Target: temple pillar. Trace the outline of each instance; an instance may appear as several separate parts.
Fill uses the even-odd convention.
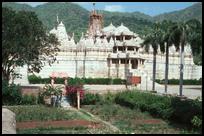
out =
[[[123,34],[123,41],[125,41],[125,36]]]
[[[131,59],[129,59],[128,68],[129,69],[131,69]]]
[[[140,61],[141,60],[137,59],[138,63],[137,68],[140,68]]]
[[[109,59],[108,72],[108,76],[110,79],[111,75],[110,77],[111,73],[111,69],[112,59]]]
[[[119,76],[119,71],[120,63],[120,59],[118,59],[117,72],[117,79]]]

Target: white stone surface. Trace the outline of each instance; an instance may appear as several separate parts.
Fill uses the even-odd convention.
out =
[[[2,134],[16,134],[16,123],[15,114],[11,111],[5,108],[2,108]]]
[[[81,38],[79,42],[75,44],[74,41],[74,33],[72,37],[67,34],[66,29],[62,21],[56,28],[52,29],[50,33],[56,34],[61,44],[60,48],[61,50],[56,57],[57,61],[50,67],[45,61],[45,65],[40,72],[35,74],[44,78],[49,77],[50,73],[55,72],[64,72],[68,73],[69,77],[102,77],[106,78],[108,77],[125,79],[125,72],[132,71],[135,76],[141,76],[141,73],[147,73],[148,77],[151,78],[153,69],[153,49],[150,45],[149,51],[145,53],[144,47],[140,47],[143,40],[137,34],[130,31],[127,27],[122,24],[116,28],[111,24],[103,29],[105,35],[104,38],[85,36],[82,34]],[[196,66],[193,61],[193,57],[190,57],[192,53],[190,46],[187,44],[184,51],[184,79],[198,79],[202,77],[202,66]],[[169,79],[179,79],[180,74],[180,58],[179,51],[176,51],[176,47],[174,45],[169,47]],[[166,61],[165,54],[162,54],[158,48],[158,52],[156,64],[156,79],[164,79],[165,75],[165,65]],[[123,65],[121,61],[127,58],[127,53],[131,60],[137,61],[140,60],[144,60],[144,64],[137,64],[136,69],[132,69],[133,64],[129,63],[127,70],[123,61]],[[20,79],[15,80],[16,83],[26,84],[29,82],[24,79],[27,77],[27,73],[26,66],[22,68],[16,68],[19,73],[22,73],[23,77],[21,81]],[[109,65],[108,59],[120,59],[119,64],[112,63]],[[135,50],[127,50],[127,46]],[[110,39],[108,43],[107,38],[108,36]],[[108,34],[112,33],[111,38]],[[119,41],[115,36],[119,37]],[[108,75],[108,71],[110,72]],[[116,50],[113,49],[116,48]]]

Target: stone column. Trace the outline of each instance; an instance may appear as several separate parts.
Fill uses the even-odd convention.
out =
[[[111,67],[112,59],[110,57],[109,61],[108,72],[108,76],[110,79],[111,71]]]
[[[118,59],[117,72],[117,79],[119,76],[119,71],[120,63],[120,59]]]
[[[138,59],[137,58],[138,64],[137,68],[140,68],[140,60]]]
[[[65,76],[64,80],[65,78],[64,83],[66,87],[67,84],[67,78]]]
[[[131,59],[129,59],[129,63],[128,64],[130,70],[131,68]]]
[[[136,47],[134,47],[134,53],[136,53]]]
[[[51,80],[51,84],[53,87],[54,83],[54,77],[52,77]]]
[[[81,92],[77,91],[77,109],[80,109],[80,93]]]
[[[126,45],[125,47],[125,51],[127,54],[127,51],[128,47]]]

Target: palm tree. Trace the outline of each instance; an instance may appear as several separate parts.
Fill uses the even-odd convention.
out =
[[[188,37],[188,42],[190,43],[192,51],[192,55],[195,57],[193,58],[199,58],[198,62],[199,60],[202,64],[202,56],[201,58],[202,54],[202,26],[200,22],[194,19],[195,20],[192,20],[188,21],[193,23],[190,25],[194,28],[193,30]],[[197,63],[199,64],[196,59],[194,59],[194,61],[197,65]]]
[[[180,80],[179,95],[182,96],[183,84],[183,69],[184,53],[184,46],[189,40],[189,36],[190,38],[191,33],[195,31],[196,28],[197,30],[198,25],[198,21],[196,20],[192,20],[185,22],[180,22],[173,25],[175,26],[171,27],[170,31],[171,35],[171,39],[175,44],[178,47],[176,48],[180,48]]]
[[[161,27],[163,38],[162,36],[162,40],[160,44],[162,48],[163,47],[167,48],[165,49],[166,51],[166,56],[165,71],[165,93],[167,93],[168,76],[169,62],[169,46],[173,45],[172,44],[171,37],[170,37],[171,35],[170,31],[169,31],[173,24],[173,22],[164,20],[161,24],[160,29]],[[164,48],[163,49],[164,52]]]
[[[153,79],[152,90],[155,91],[155,84],[156,68],[156,56],[159,43],[160,43],[162,34],[160,29],[159,28],[159,23],[155,23],[157,24],[154,24],[153,28],[150,32],[145,38],[143,44],[142,42],[142,46],[145,46],[146,52],[149,48],[151,44],[152,45],[153,51]]]

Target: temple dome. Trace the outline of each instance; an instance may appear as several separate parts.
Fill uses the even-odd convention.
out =
[[[110,36],[108,35],[113,35],[116,29],[116,27],[111,23],[110,25],[104,28],[103,29],[102,31],[105,35]]]
[[[57,32],[56,28],[55,27],[49,32],[52,34],[56,34]]]
[[[117,27],[115,33],[115,35],[122,35],[120,34],[127,35],[133,35],[134,33],[130,31],[127,27],[122,24],[124,23],[121,23],[121,26]]]

